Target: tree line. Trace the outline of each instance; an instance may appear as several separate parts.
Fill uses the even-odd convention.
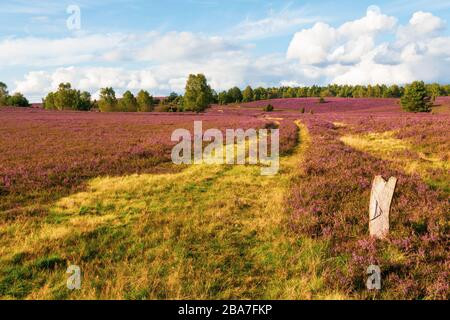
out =
[[[72,88],[70,83],[61,83],[56,92],[50,92],[43,100],[43,108],[49,110],[71,110],[88,111],[93,109],[97,109],[103,112],[148,112],[153,111],[153,99],[147,91],[141,90],[136,97],[129,91],[126,91],[121,99],[117,99],[115,92],[112,87],[101,88],[99,100],[92,100],[89,92],[77,90]]]
[[[405,92],[406,86],[390,85],[392,86],[382,85],[370,85],[366,86],[358,85],[354,86],[350,85],[340,85],[333,84],[326,86],[318,86],[314,85],[309,87],[275,87],[267,88],[259,87],[254,89],[249,85],[243,90],[237,87],[233,87],[227,91],[220,92],[217,97],[217,103],[224,105],[225,104],[257,101],[262,100],[289,98],[297,98],[316,97],[320,98],[331,97],[354,98],[399,98],[403,96]],[[450,85],[441,85],[437,83],[427,84],[425,86],[428,95],[434,100],[439,96],[443,96],[450,95]]]
[[[102,112],[151,112],[155,110],[156,103],[161,106],[161,111],[172,112],[179,112],[186,111],[199,112],[204,111],[210,104],[215,103],[214,92],[208,84],[206,78],[203,74],[193,75],[191,74],[187,80],[184,97],[172,92],[169,97],[159,100],[154,98],[146,91],[141,89],[135,97],[131,91],[126,91],[121,98],[117,98],[114,89],[110,87],[101,88],[99,99],[92,101],[91,96],[89,92],[82,92],[72,88],[70,83],[61,83],[56,92],[50,92],[43,100],[43,105],[44,109],[53,110],[74,110],[87,111],[97,109]]]
[[[400,98],[405,110],[412,111],[416,109],[420,111],[430,110],[433,101],[439,96],[450,95],[450,85],[441,85],[437,83],[427,84],[417,81],[407,86],[390,85],[372,85],[364,86],[340,85],[332,84],[327,86],[293,87],[272,87],[268,88],[258,87],[254,89],[249,85],[242,91],[238,86],[218,93],[208,85],[206,77],[202,74],[191,74],[187,79],[184,96],[172,92],[168,97],[161,99],[154,99],[148,91],[140,90],[135,97],[131,91],[126,91],[121,98],[117,98],[114,89],[110,87],[100,89],[100,96],[98,100],[92,100],[90,92],[73,89],[70,83],[61,83],[57,91],[48,93],[43,100],[44,108],[50,110],[78,110],[82,111],[97,110],[104,112],[153,112],[157,106],[159,111],[168,112],[202,112],[212,104],[219,104],[244,103],[253,101],[286,98],[318,97],[322,103],[326,97],[361,98]],[[9,96],[6,85],[0,82],[0,105],[23,106],[29,106],[28,100],[20,93]],[[406,102],[414,99],[421,102],[419,107],[412,107],[413,103]]]
[[[2,82],[0,82],[0,107],[3,106],[27,107],[30,105],[29,102],[24,95],[18,92],[14,93],[13,95],[9,95],[9,93],[8,88],[6,84]]]

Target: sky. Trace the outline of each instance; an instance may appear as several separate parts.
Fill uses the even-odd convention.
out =
[[[126,89],[135,92],[145,88],[155,96],[166,95],[174,91],[183,94],[186,78],[191,73],[204,73],[212,87],[218,91],[235,86],[290,86],[338,84],[403,84],[416,80],[431,82],[450,83],[450,1],[421,0],[367,1],[336,1],[188,0],[101,0],[97,1],[79,0],[0,0],[0,80],[8,85],[10,92],[22,92],[33,102],[37,102],[50,91],[55,90],[60,82],[70,82],[74,88],[91,92],[96,97],[101,87],[112,86],[120,96]]]

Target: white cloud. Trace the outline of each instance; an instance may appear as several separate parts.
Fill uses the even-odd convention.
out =
[[[314,22],[318,19],[304,10],[294,10],[288,6],[279,11],[270,11],[267,17],[255,20],[248,18],[237,25],[232,31],[233,37],[240,40],[254,40],[273,37],[285,33],[290,32],[295,28],[305,24]]]
[[[441,32],[445,29],[445,21],[429,13],[420,11],[413,14],[408,24],[399,26],[395,17],[385,15],[376,7],[372,6],[368,9],[365,17],[354,21],[347,22],[336,28],[323,23],[317,23],[311,28],[302,30],[294,35],[287,52],[287,58],[296,60],[301,67],[316,66],[316,74],[327,82],[343,84],[407,83],[415,80],[436,81],[450,81],[450,37],[442,36]],[[394,35],[394,40],[381,42],[378,39],[388,39],[385,35]]]
[[[127,36],[119,34],[111,34],[103,35],[95,34],[85,36],[56,39],[38,38],[33,37],[21,38],[8,38],[0,41],[0,67],[19,65],[22,66],[34,66],[38,67],[53,66],[57,66],[95,61],[106,60],[106,55],[110,52],[121,48],[123,43],[127,41]]]
[[[424,39],[431,37],[436,36],[438,32],[445,28],[446,24],[445,21],[440,18],[433,15],[433,14],[426,12],[420,11],[413,14],[412,18],[410,20],[408,25],[399,27],[397,34],[398,41],[402,43],[407,43],[413,41]]]
[[[322,22],[316,23],[312,28],[303,30],[295,34],[289,46],[287,54],[288,59],[299,59],[301,64],[323,64],[342,63],[346,64],[359,62],[363,55],[374,48],[375,38],[379,33],[392,31],[397,22],[396,18],[382,14],[378,8],[371,6],[367,11],[366,16],[358,20],[347,22],[342,25],[338,28],[334,28]]]
[[[235,41],[225,34],[219,37],[187,32],[150,32],[139,34],[116,33],[112,34],[80,34],[76,36],[58,39],[34,38],[11,38],[0,40],[0,69],[11,66],[32,67],[36,70],[47,70],[29,72],[16,82],[16,90],[35,97],[41,97],[51,90],[55,90],[60,82],[71,82],[77,89],[95,92],[106,86],[112,86],[120,93],[126,90],[148,89],[155,95],[167,94],[171,91],[183,92],[188,73],[204,73],[213,87],[219,91],[234,86],[269,86],[278,85],[344,83],[354,84],[383,83],[404,83],[419,79],[427,81],[450,81],[450,37],[443,34],[446,25],[444,20],[426,12],[416,12],[406,25],[398,25],[397,18],[383,14],[377,7],[369,7],[364,17],[335,27],[320,21],[294,34],[286,54],[277,53],[256,56],[243,40],[259,38],[258,30],[275,33],[302,22],[289,14],[290,20],[273,24],[270,16],[265,19],[240,25],[242,37]]]
[[[235,45],[219,37],[213,37],[185,32],[170,32],[162,35],[156,32],[149,32],[140,34],[126,34],[122,33],[104,34],[83,34],[76,36],[57,39],[29,37],[25,38],[8,38],[0,41],[0,67],[19,65],[24,66],[44,67],[51,66],[62,66],[85,63],[97,63],[102,62],[107,63],[125,61],[149,62],[170,61],[185,59],[195,60],[202,59],[225,52],[240,50],[240,46]]]
[[[288,59],[294,59],[298,58],[302,64],[319,64],[325,62],[329,53],[330,53],[332,46],[336,44],[338,35],[335,29],[324,23],[318,22],[310,29],[305,29],[295,34],[294,37],[289,46],[287,54]]]

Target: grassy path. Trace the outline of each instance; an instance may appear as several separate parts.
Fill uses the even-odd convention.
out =
[[[215,166],[207,165],[191,166],[179,173],[159,175],[138,175],[110,178],[97,178],[92,181],[87,191],[62,199],[56,204],[47,218],[30,233],[12,232],[9,240],[11,246],[15,243],[13,255],[10,247],[2,250],[0,286],[0,296],[37,298],[176,299],[288,299],[335,298],[340,297],[325,290],[321,275],[327,243],[294,236],[288,229],[285,199],[291,179],[309,143],[307,129],[299,123],[300,131],[300,143],[292,155],[281,159],[279,175],[272,177],[261,176],[258,166]],[[81,291],[71,292],[65,289],[66,267],[71,264],[80,265],[83,276]]]

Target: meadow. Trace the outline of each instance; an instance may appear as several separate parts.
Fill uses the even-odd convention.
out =
[[[441,97],[430,115],[401,112],[398,99],[361,99],[327,98],[323,104],[316,98],[279,99],[212,107],[204,113],[157,113],[139,114],[54,111],[11,108],[0,108],[0,299],[357,299],[449,299],[450,258],[448,253],[450,176],[450,98]],[[194,120],[202,120],[205,128],[260,128],[276,126],[280,129],[280,149],[282,154],[279,174],[273,177],[260,176],[258,166],[203,165],[175,166],[170,162],[171,132],[178,128],[192,129]],[[391,233],[386,240],[371,239],[368,232],[368,210],[371,183],[375,175],[394,176],[399,180],[391,211]],[[368,291],[365,286],[367,266],[377,264],[382,268],[382,291]],[[79,265],[83,274],[81,290],[70,291],[66,288],[67,266]],[[261,108],[269,103],[274,106],[274,112],[264,112]]]

